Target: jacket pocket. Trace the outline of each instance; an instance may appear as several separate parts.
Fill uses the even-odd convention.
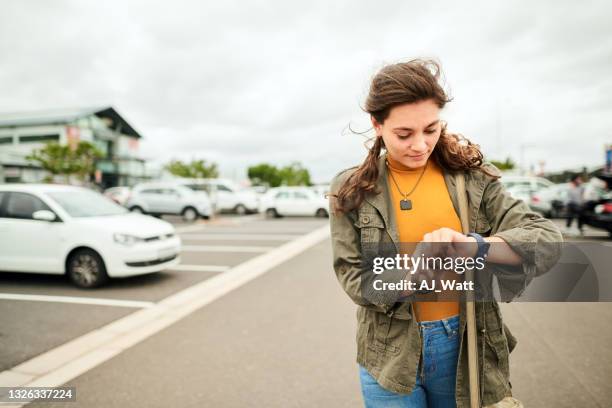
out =
[[[375,332],[372,347],[379,353],[391,355],[397,355],[401,350],[403,340],[405,340],[404,335],[404,331],[405,321],[395,319],[382,313],[377,313],[375,321]]]
[[[360,239],[362,244],[366,244],[379,243],[382,239],[382,234],[385,228],[384,220],[382,218],[378,213],[367,211],[359,211],[357,221],[356,219],[355,225],[360,231]]]

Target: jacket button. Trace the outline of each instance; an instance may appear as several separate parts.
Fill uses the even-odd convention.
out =
[[[362,220],[363,223],[366,224],[370,222],[370,218],[368,216],[364,216]]]

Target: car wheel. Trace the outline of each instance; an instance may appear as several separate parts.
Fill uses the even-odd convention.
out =
[[[182,214],[183,220],[187,222],[191,222],[195,221],[198,217],[199,215],[196,209],[192,207],[188,207],[183,210]]]
[[[326,209],[321,208],[317,210],[315,216],[321,218],[326,218],[328,217],[328,213]]]
[[[108,281],[109,277],[108,277],[104,263],[101,257],[94,251],[90,249],[81,249],[72,254],[68,260],[67,265],[67,274],[71,281],[77,286],[81,288],[94,288],[100,286]]]
[[[247,212],[247,208],[242,204],[238,204],[234,209],[235,213],[239,215],[245,215]]]
[[[278,218],[279,216],[278,212],[273,208],[270,208],[266,210],[265,214],[267,218]]]
[[[145,213],[143,209],[142,208],[138,206],[133,206],[135,207],[131,207],[130,210],[131,212],[143,214]]]

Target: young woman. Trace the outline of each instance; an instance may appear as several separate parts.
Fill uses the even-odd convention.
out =
[[[471,256],[486,256],[487,264],[496,264],[505,271],[525,279],[544,272],[554,265],[558,253],[553,249],[544,256],[534,256],[538,244],[562,242],[561,234],[553,223],[530,211],[526,205],[506,194],[498,180],[500,172],[492,165],[483,163],[483,156],[478,147],[462,137],[449,133],[438,115],[449,99],[439,83],[440,69],[434,61],[414,60],[386,66],[373,77],[364,110],[370,115],[376,140],[361,166],[343,171],[333,179],[330,197],[333,265],[340,284],[349,296],[358,306],[357,358],[365,407],[469,407],[468,374],[464,307],[460,301],[398,301],[384,302],[363,287],[363,259],[366,248],[422,242],[456,244]],[[511,395],[508,359],[516,341],[502,321],[498,305],[494,302],[478,302],[476,306],[480,369],[480,397],[484,406],[498,403]],[[464,177],[468,200],[469,236],[462,233],[456,177],[457,172]]]

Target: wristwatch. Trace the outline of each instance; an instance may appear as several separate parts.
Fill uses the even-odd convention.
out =
[[[483,237],[479,234],[474,232],[472,232],[465,235],[475,238],[478,246],[477,254],[473,257],[476,258],[484,258],[487,254],[489,250],[491,245],[489,242],[485,241]]]

